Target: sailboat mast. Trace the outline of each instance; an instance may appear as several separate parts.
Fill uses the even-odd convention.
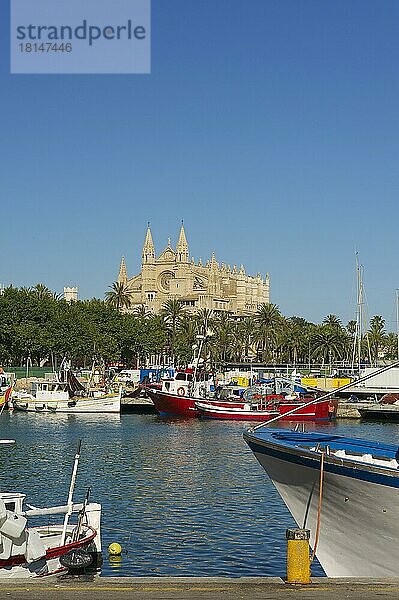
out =
[[[362,271],[362,267],[358,265],[359,279],[359,304],[358,308],[359,312],[359,324],[358,347],[358,374],[360,377],[361,365],[361,345],[363,333],[363,290]]]
[[[358,374],[360,371],[360,365],[361,343],[361,277],[359,264],[358,252],[356,252],[356,265],[357,291],[357,295],[356,322],[355,333],[353,342],[352,363],[352,370],[354,372],[356,356],[358,365],[357,363]]]
[[[396,292],[396,310],[397,330],[397,355],[399,361],[399,289],[397,289]]]

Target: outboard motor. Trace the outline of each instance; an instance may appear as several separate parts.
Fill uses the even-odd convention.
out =
[[[4,500],[0,498],[0,560],[6,560],[13,556],[20,554],[25,554],[26,548],[27,536],[26,531],[27,519],[21,515],[7,510]]]

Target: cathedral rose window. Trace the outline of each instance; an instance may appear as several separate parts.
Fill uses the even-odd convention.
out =
[[[160,275],[158,279],[158,283],[160,290],[167,293],[170,289],[170,280],[175,278],[175,276],[173,272],[169,271],[165,271],[160,274]]]

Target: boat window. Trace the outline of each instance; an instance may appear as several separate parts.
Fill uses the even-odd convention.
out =
[[[184,381],[186,380],[186,376],[185,373],[177,373],[175,377],[176,380],[180,380]]]
[[[6,510],[13,512],[15,512],[15,502],[6,502],[5,505]]]
[[[193,379],[193,378],[192,374],[188,374],[187,377],[187,381],[192,381]]]

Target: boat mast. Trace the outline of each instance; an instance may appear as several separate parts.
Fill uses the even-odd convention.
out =
[[[29,367],[31,362],[31,358],[30,354],[28,354],[26,362],[25,382],[26,387],[27,386],[27,382],[29,377]]]
[[[70,485],[67,503],[68,509],[64,519],[61,541],[61,547],[65,544],[67,529],[69,518],[73,511],[73,494],[76,482],[77,473],[80,457],[81,444],[81,440],[79,440],[78,443],[72,472]]]
[[[361,347],[363,335],[365,335],[367,343],[368,355],[370,365],[372,365],[370,344],[365,321],[364,300],[364,286],[363,282],[364,266],[359,264],[358,252],[356,252],[356,262],[357,284],[357,300],[356,323],[351,366],[354,372],[356,357],[357,359],[357,372],[359,377],[361,369]]]
[[[355,361],[357,356],[357,368],[358,374],[360,373],[361,351],[361,328],[362,318],[361,289],[362,291],[361,276],[358,256],[358,252],[356,252],[356,266],[357,288],[357,298],[356,321],[356,325],[354,339],[353,343],[352,362],[351,367],[353,373],[355,366]]]
[[[396,292],[396,310],[397,330],[397,357],[399,361],[399,289],[397,289]]]
[[[202,350],[206,336],[204,335],[197,335],[196,338],[200,341],[198,350],[197,357],[195,360],[194,370],[193,377],[193,384],[195,384],[196,380],[197,373],[201,356]]]

